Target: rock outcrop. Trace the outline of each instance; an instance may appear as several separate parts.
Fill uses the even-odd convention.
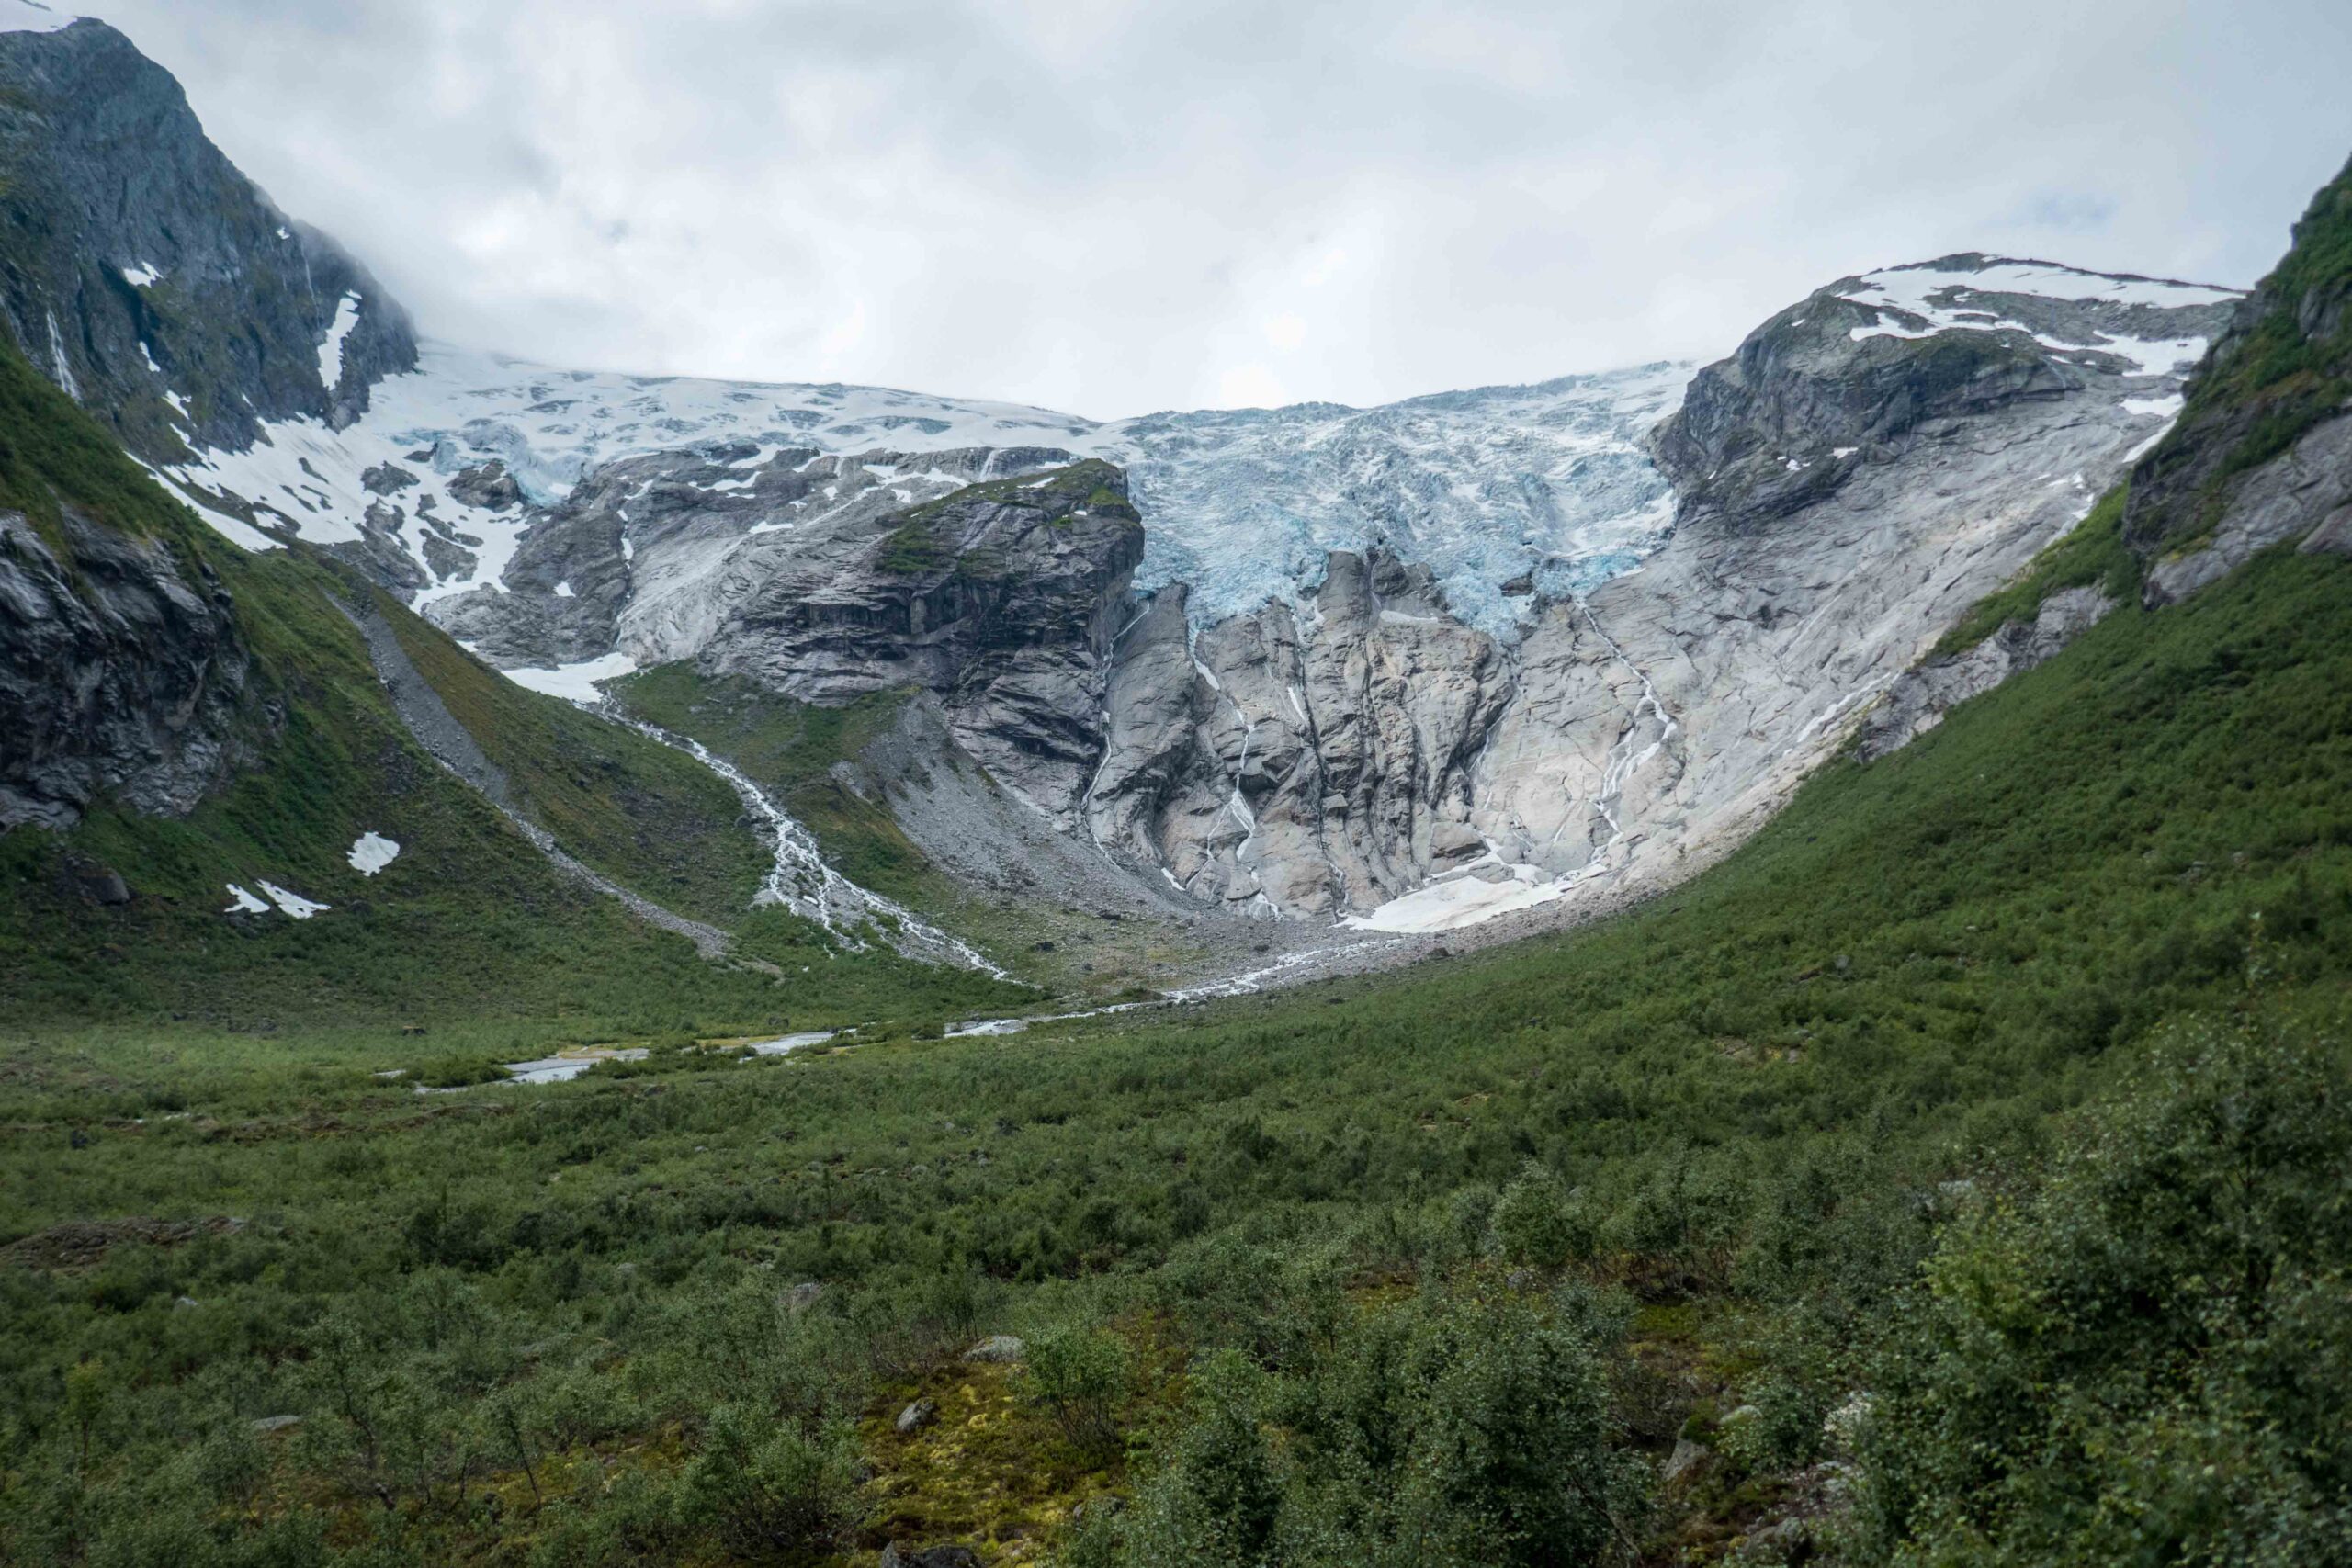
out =
[[[1866,761],[1877,761],[1937,726],[1952,707],[2050,660],[2117,606],[2098,584],[2063,589],[2044,600],[2031,621],[2009,620],[1970,649],[1918,664],[1900,676],[1864,718],[1857,740],[1857,754]]]
[[[150,814],[184,816],[248,753],[248,736],[267,715],[249,711],[252,663],[221,587],[202,566],[185,563],[159,541],[130,537],[85,519],[69,507],[61,516],[62,541],[53,545],[19,513],[0,512],[0,831],[28,823],[51,829],[69,827],[103,794]]]
[[[1966,255],[1834,284],[1758,328],[1733,358],[1702,370],[1652,445],[1680,499],[1674,536],[1642,563],[1578,596],[1530,595],[1532,622],[1515,644],[1496,643],[1461,625],[1400,562],[1339,555],[1305,615],[1278,605],[1187,632],[1182,600],[1164,592],[1120,638],[1105,763],[1090,796],[1090,826],[1113,853],[1160,868],[1190,894],[1262,913],[1359,914],[1400,929],[1432,928],[1571,896],[1587,883],[1642,886],[1672,877],[1750,831],[1961,614],[2074,523],[2163,419],[2181,367],[2230,317],[2229,292]],[[1926,678],[1919,698],[1897,705],[1914,731],[1966,681],[1989,676],[1975,665]],[[1985,651],[2015,668],[2063,632],[2055,625]],[[2052,615],[2081,619],[2093,606],[2068,599]]]
[[[1143,549],[1143,530],[1119,469],[1088,461],[1030,477],[990,481],[862,525],[843,525],[777,559],[755,589],[731,606],[701,651],[700,662],[712,672],[747,675],[797,700],[833,705],[884,688],[913,687],[937,694],[957,739],[995,778],[1058,822],[1070,822],[1102,750],[1102,700],[1116,612]]]
[[[1673,536],[1630,571],[1616,560],[1592,582],[1522,571],[1492,586],[1511,613],[1498,633],[1453,604],[1434,573],[1384,545],[1329,553],[1295,589],[1239,615],[1204,615],[1188,582],[1156,583],[1122,603],[1145,543],[1117,470],[1099,463],[1006,479],[1066,454],[1032,448],[838,457],[809,446],[741,443],[635,457],[595,469],[525,528],[502,582],[427,606],[439,622],[506,663],[573,663],[617,650],[642,665],[684,657],[820,705],[897,685],[926,691],[953,746],[1048,824],[1194,907],[1264,918],[1353,916],[1401,930],[1441,926],[1569,897],[1587,883],[1639,886],[1676,875],[1752,829],[1960,615],[2072,524],[2170,414],[2183,367],[2231,318],[2229,291],[1970,255],[1841,280],[1766,322],[1727,360],[1702,370],[1651,446],[1679,500]],[[1966,660],[1914,676],[1877,723],[1878,744],[1917,732],[1965,693],[2041,656],[2095,606],[2066,600],[2051,625],[2006,633]],[[899,790],[897,806],[955,799],[943,820],[978,820],[972,793]]]
[[[2180,423],[2133,469],[2123,525],[2125,540],[2146,562],[2143,596],[2151,606],[2188,597],[2264,548],[2293,539],[2309,548],[2345,551],[2352,525],[2352,164],[2313,197],[2295,230],[2294,243],[2278,267],[2248,296],[2188,387]]]
[[[1507,696],[1508,662],[1493,638],[1452,618],[1429,572],[1380,552],[1334,552],[1304,615],[1279,603],[1193,633],[1181,592],[1161,593],[1124,631],[1109,694],[1112,728],[1102,766],[1087,795],[1087,825],[1098,842],[1135,865],[1159,870],[1192,897],[1262,915],[1329,915],[1375,906],[1481,852],[1479,837],[1466,826],[1476,752]]]
[[[842,457],[805,446],[724,442],[621,459],[591,472],[552,506],[533,509],[497,588],[484,586],[429,604],[427,616],[503,665],[548,666],[587,660],[617,649],[643,667],[696,657],[729,615],[796,557],[807,555],[854,559],[890,516],[969,486],[1070,463],[1070,454],[1051,448],[976,448],[917,455],[877,449]]]
[[[307,418],[342,428],[368,409],[371,387],[386,375],[414,367],[417,352],[406,314],[363,268],[324,235],[285,216],[209,141],[175,79],[106,24],[86,18],[54,32],[0,32],[0,167],[6,170],[6,199],[0,202],[0,314],[28,359],[152,464],[181,458],[195,446],[241,451],[255,442],[266,422]]]
[[[1519,649],[1517,687],[1474,785],[1473,821],[1506,864],[1536,868],[1538,888],[1657,885],[1730,847],[1762,820],[1958,616],[2075,522],[2161,423],[2183,370],[2230,316],[2229,292],[1969,255],[1839,281],[1766,322],[1730,360],[1701,371],[1681,411],[1660,425],[1653,448],[1680,498],[1675,536],[1640,567],[1547,614]]]

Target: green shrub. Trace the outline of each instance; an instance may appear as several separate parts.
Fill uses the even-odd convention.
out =
[[[2178,1031],[2152,1053],[2127,1089],[2080,1124],[2037,1196],[1987,1205],[1951,1227],[1874,1376],[1875,1406],[1863,1429],[1860,1555],[1870,1561],[1917,1563],[2344,1562],[2352,1545],[2352,1340],[2343,1326],[2352,1301],[2352,1102],[2343,1050],[2310,1036],[2196,1026]]]
[[[700,1448],[682,1472],[674,1502],[680,1519],[687,1528],[713,1534],[730,1550],[750,1553],[820,1551],[835,1547],[856,1516],[859,1464],[854,1426],[844,1417],[811,1423],[775,1419],[760,1410],[725,1404],[712,1412]]]
[[[1075,1449],[1097,1462],[1114,1457],[1122,1447],[1118,1417],[1134,1387],[1136,1370],[1133,1354],[1124,1339],[1103,1328],[1059,1325],[1030,1335],[1025,1341],[1025,1361],[1015,1385],[1023,1402],[1047,1415]]]
[[[1573,1191],[1548,1168],[1532,1159],[1523,1166],[1520,1178],[1505,1189],[1493,1212],[1493,1224],[1507,1260],[1551,1268],[1592,1257],[1598,1237],[1579,1193]]]

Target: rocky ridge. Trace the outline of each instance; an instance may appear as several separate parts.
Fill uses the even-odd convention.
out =
[[[24,355],[150,464],[183,461],[196,449],[250,450],[271,423],[303,419],[343,429],[367,413],[374,384],[417,363],[407,315],[360,265],[326,236],[284,215],[209,141],[175,80],[106,24],[85,18],[50,31],[25,31],[12,16],[0,37],[0,312]]]
[[[2187,366],[2230,317],[2230,292],[1965,255],[1834,284],[1758,328],[1733,358],[1702,370],[1652,446],[1680,499],[1673,536],[1640,564],[1577,596],[1535,595],[1533,623],[1514,644],[1488,639],[1451,615],[1427,577],[1390,558],[1339,556],[1306,616],[1279,605],[1197,630],[1179,656],[1181,615],[1155,606],[1121,642],[1111,737],[1091,825],[1114,851],[1157,863],[1190,892],[1268,913],[1343,914],[1385,930],[1432,930],[1616,887],[1655,886],[1751,830],[1957,616],[2082,516],[2127,460],[2162,431]]]

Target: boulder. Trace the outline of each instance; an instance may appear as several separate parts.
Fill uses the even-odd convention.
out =
[[[894,1541],[885,1546],[880,1561],[880,1568],[980,1568],[980,1560],[971,1549],[957,1544],[925,1549],[904,1547]]]
[[[983,1339],[967,1351],[964,1358],[967,1362],[1006,1364],[1018,1363],[1024,1359],[1025,1346],[1020,1337],[1008,1335],[996,1335]]]
[[[1670,1489],[1694,1483],[1712,1462],[1715,1451],[1708,1445],[1688,1438],[1679,1438],[1660,1472],[1660,1485]]]

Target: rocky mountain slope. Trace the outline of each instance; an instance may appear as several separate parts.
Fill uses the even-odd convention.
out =
[[[193,449],[246,451],[271,423],[300,418],[344,428],[368,412],[372,384],[417,364],[407,316],[363,268],[324,235],[283,214],[208,141],[176,82],[111,28],[9,0],[0,14],[0,310],[24,353],[149,463],[185,460]]]
[[[584,988],[624,1009],[659,992],[710,999],[737,1021],[795,1016],[847,1022],[899,1016],[903,1006],[1002,1010],[1031,993],[996,983],[987,961],[905,910],[802,863],[807,843],[756,818],[759,794],[679,746],[506,682],[349,569],[303,549],[246,552],[181,507],[11,344],[0,340],[0,988],[16,1020],[139,1017],[269,1033],[288,1015],[333,1023],[526,1006],[556,1016]]]
[[[1971,254],[1840,279],[1770,319],[1724,361],[1444,395],[1364,412],[1320,405],[1096,422],[1044,411],[862,388],[742,384],[567,372],[410,342],[397,308],[319,240],[255,241],[275,213],[205,142],[168,79],[98,23],[0,36],[0,62],[46,110],[12,120],[25,214],[85,213],[9,273],[18,343],[243,546],[313,545],[346,560],[522,681],[593,700],[597,679],[681,660],[805,705],[918,691],[894,762],[845,759],[917,837],[1017,810],[1053,832],[1071,888],[1109,873],[1128,897],[1188,910],[1427,930],[1669,880],[1746,834],[1966,612],[2068,530],[2180,409],[2184,373],[2232,319],[2233,291]],[[251,316],[254,364],[210,358],[150,310],[164,284],[107,276],[108,266],[213,288],[188,309],[223,340]],[[73,152],[129,115],[177,152],[138,172]],[[1905,708],[1906,734],[1988,676],[1974,667]],[[68,301],[82,347],[43,360],[50,310]],[[175,413],[173,450],[139,423],[158,400]],[[963,859],[965,877],[1001,892],[1016,878]]]
[[[2314,196],[2279,266],[2243,300],[2188,384],[2185,413],[2161,438],[2137,453],[2127,483],[2108,494],[2088,522],[2038,557],[2030,570],[1949,632],[1933,657],[1905,674],[1869,718],[1860,742],[1863,756],[1883,755],[1936,723],[1951,706],[2057,654],[2099,619],[2135,596],[2151,608],[2188,598],[2220,581],[2259,552],[2292,542],[2305,553],[2352,549],[2352,165]]]

